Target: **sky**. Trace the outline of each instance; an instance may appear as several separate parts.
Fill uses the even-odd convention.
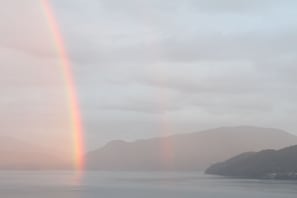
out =
[[[60,27],[74,72],[79,97],[88,149],[96,148],[114,139],[132,140],[179,133],[186,133],[210,128],[226,126],[251,125],[284,129],[297,135],[297,77],[297,11],[297,1],[292,0],[105,0],[51,0],[57,21]],[[0,100],[1,134],[17,137],[38,143],[47,147],[53,147],[59,150],[70,145],[69,113],[67,109],[67,89],[55,42],[43,7],[39,0],[9,0],[1,1],[0,34],[0,84],[1,96]]]

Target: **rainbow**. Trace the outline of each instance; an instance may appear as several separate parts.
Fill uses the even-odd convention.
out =
[[[63,70],[66,81],[66,84],[68,92],[68,101],[70,113],[72,131],[74,135],[74,157],[73,157],[76,170],[80,171],[84,170],[85,166],[85,162],[84,155],[85,151],[84,138],[84,132],[82,122],[81,115],[75,82],[71,64],[69,56],[66,49],[64,40],[60,30],[59,25],[55,17],[55,14],[50,2],[50,0],[41,0],[41,5],[43,9],[51,31],[53,36],[53,39],[57,49]],[[173,144],[169,137],[160,143],[161,155],[161,159],[164,160],[163,163],[164,168],[172,168],[174,159]],[[171,130],[168,118],[163,114],[162,123],[160,129],[164,137],[169,136]],[[164,105],[168,102],[167,100],[166,94],[163,93],[159,93],[160,99],[160,109],[163,109]],[[159,82],[162,82],[162,78],[157,74]]]
[[[47,20],[49,24],[50,29],[53,36],[53,39],[56,46],[60,61],[61,66],[65,77],[65,81],[68,92],[68,101],[70,114],[71,124],[71,130],[74,135],[73,142],[74,140],[74,157],[73,157],[75,168],[76,170],[80,171],[84,170],[85,162],[84,156],[85,152],[84,139],[84,133],[79,103],[77,92],[75,84],[74,74],[73,73],[70,59],[66,49],[64,40],[60,30],[59,25],[55,17],[54,11],[49,1],[50,0],[41,0],[41,5],[44,11]]]

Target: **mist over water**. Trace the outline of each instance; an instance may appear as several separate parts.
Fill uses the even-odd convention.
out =
[[[7,198],[98,198],[96,197],[109,198],[181,198],[235,198],[239,197],[244,198],[295,198],[297,191],[297,181],[245,180],[203,175],[203,173],[198,173],[190,172],[186,173],[162,172],[87,172],[79,181],[76,174],[72,172],[0,172],[0,197]]]

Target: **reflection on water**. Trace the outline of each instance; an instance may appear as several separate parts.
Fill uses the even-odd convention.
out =
[[[73,172],[0,172],[0,197],[7,198],[62,198],[95,198],[99,197],[106,198],[163,198],[212,198],[221,197],[231,198],[235,197],[248,198],[252,197],[259,198],[295,198],[297,193],[297,182],[291,181],[252,180],[236,179],[202,175],[202,173],[176,173],[152,172],[134,173],[120,172],[115,173],[107,172],[86,172],[84,176],[80,178]]]

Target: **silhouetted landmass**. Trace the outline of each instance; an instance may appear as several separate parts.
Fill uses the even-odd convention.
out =
[[[287,147],[283,149],[279,150],[265,150],[258,152],[254,152],[244,153],[221,163],[218,163],[209,167],[206,171],[207,174],[213,174],[226,176],[241,177],[247,178],[266,179],[297,179],[297,145],[295,146]]]
[[[117,141],[112,141],[102,148],[88,153],[86,157],[87,161],[87,168],[93,170],[108,170],[127,171],[168,170],[185,171],[204,170],[212,164],[218,162],[247,151],[257,151],[265,149],[278,149],[287,146],[297,144],[297,137],[281,130],[275,129],[241,126],[243,127],[227,127],[214,129],[195,133],[175,135],[172,136],[141,140],[133,142]]]
[[[57,157],[50,152],[40,147],[15,138],[4,136],[0,136],[0,169],[11,170],[36,170],[59,169],[68,169],[71,167],[69,162],[64,161],[64,160]]]

